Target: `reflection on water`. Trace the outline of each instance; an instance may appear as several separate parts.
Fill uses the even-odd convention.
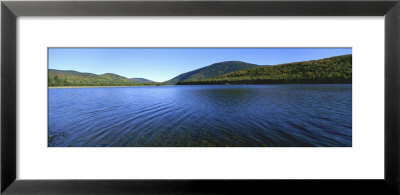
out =
[[[230,85],[208,86],[179,86],[91,88],[49,89],[49,146],[77,146],[81,147],[108,146],[126,147],[133,146],[145,147],[150,146],[162,147],[177,146],[217,146],[250,147],[277,146],[281,147],[294,146],[333,146],[340,147],[352,145],[352,84],[324,85]]]

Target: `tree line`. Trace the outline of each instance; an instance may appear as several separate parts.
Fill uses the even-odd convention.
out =
[[[343,55],[319,60],[315,60],[277,65],[269,66],[268,65],[221,75],[210,79],[192,80],[185,80],[177,83],[179,85],[193,85],[216,84],[280,84],[303,83],[352,83],[352,55]]]

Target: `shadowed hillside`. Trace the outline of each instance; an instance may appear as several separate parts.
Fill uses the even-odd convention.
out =
[[[212,78],[217,76],[236,71],[249,69],[254,68],[259,66],[257,65],[243,62],[239,61],[225,61],[227,62],[222,62],[213,64],[205,67],[188,72],[181,74],[174,78],[165,82],[162,84],[173,85],[179,82],[187,80],[196,80],[207,79]]]
[[[132,82],[143,83],[153,83],[154,81],[143,78],[131,78],[128,80],[134,81]]]

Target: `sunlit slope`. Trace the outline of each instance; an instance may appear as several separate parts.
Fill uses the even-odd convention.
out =
[[[323,59],[291,63],[269,66],[261,66],[250,69],[237,71],[217,76],[212,78],[202,79],[189,79],[178,82],[177,84],[245,84],[268,84],[313,83],[352,83],[352,54],[348,55],[338,56]]]
[[[52,87],[63,86],[129,86],[142,85],[147,84],[142,82],[136,82],[128,79],[128,78],[115,74],[109,73],[98,75],[90,73],[83,73],[75,71],[69,70],[62,70],[48,69],[48,86]]]

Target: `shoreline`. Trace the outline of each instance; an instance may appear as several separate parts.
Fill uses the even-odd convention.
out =
[[[138,86],[56,86],[58,87],[51,86],[53,87],[48,86],[48,89],[54,89],[71,88],[106,88],[123,87],[147,87],[164,86],[169,86],[167,85],[140,85]]]
[[[168,85],[149,85],[131,86],[66,86],[52,87],[48,87],[48,89],[54,89],[73,88],[108,88],[127,87],[151,87],[170,86],[190,86],[188,85],[195,86],[204,86],[223,85],[305,85],[303,84],[310,85],[318,85],[325,84],[323,85],[336,84],[353,84],[351,83],[289,83],[283,83],[279,84],[186,84]]]

